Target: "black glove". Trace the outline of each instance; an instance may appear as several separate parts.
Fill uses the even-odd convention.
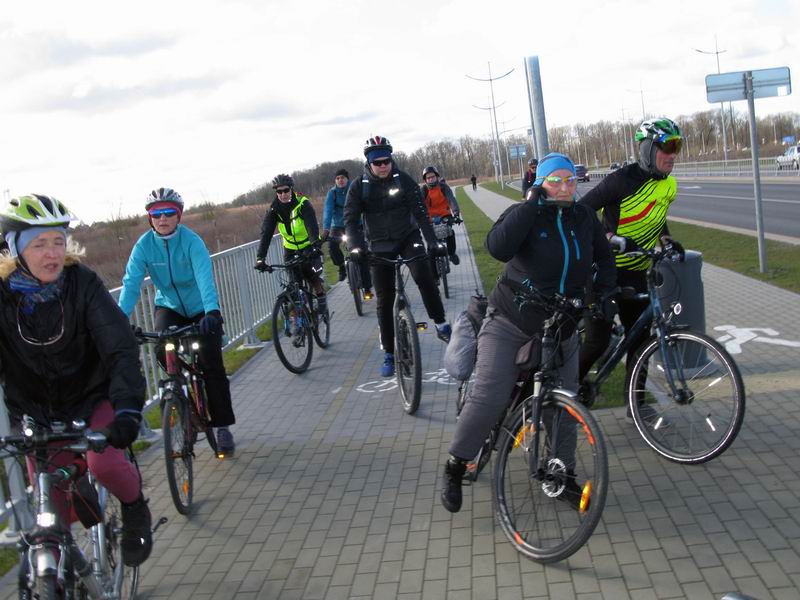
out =
[[[460,216],[460,212],[459,211],[455,211],[453,214],[454,223],[459,224],[463,221],[462,220]]]
[[[268,272],[272,272],[272,269],[265,262],[264,258],[257,258],[254,267],[255,270],[262,272],[266,271]]]
[[[322,234],[320,238],[321,241],[324,242],[328,240],[330,233],[330,231],[328,230],[323,230]]]
[[[141,418],[131,413],[124,413],[116,416],[109,426],[97,430],[106,436],[109,445],[115,448],[124,449],[130,446],[138,437]]]
[[[685,249],[679,242],[667,237],[662,238],[662,242],[665,251],[669,252],[673,252],[678,258],[680,263],[685,260]]]
[[[199,325],[201,335],[218,334],[221,327],[224,321],[219,311],[214,310],[209,312],[200,320]]]
[[[448,255],[447,245],[443,242],[437,242],[431,247],[430,252],[431,256],[436,257],[444,257]]]

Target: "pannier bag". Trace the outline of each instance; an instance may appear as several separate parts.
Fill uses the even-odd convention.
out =
[[[475,366],[477,350],[477,336],[486,313],[488,302],[485,296],[479,294],[472,296],[466,310],[461,312],[455,319],[450,340],[447,346],[444,358],[445,369],[450,376],[461,381],[469,379]]]

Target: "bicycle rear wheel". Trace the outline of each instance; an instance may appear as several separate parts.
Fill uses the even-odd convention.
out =
[[[109,582],[103,582],[107,589],[111,588],[120,600],[134,600],[138,588],[139,574],[139,567],[131,567],[124,565],[121,552],[122,522],[120,501],[111,494],[105,491],[106,496],[105,519],[101,525],[104,529],[104,536],[100,539],[104,541],[106,559],[108,563],[108,570],[105,576],[109,578]]]
[[[359,269],[358,265],[351,260],[347,260],[347,266],[348,284],[353,296],[356,312],[358,316],[363,316],[363,308],[361,292],[361,285]]]
[[[414,414],[419,407],[421,392],[421,359],[418,334],[413,316],[408,308],[402,308],[396,316],[395,321],[395,367],[404,410],[408,414]]]
[[[174,505],[180,514],[187,515],[191,510],[193,495],[193,439],[192,427],[187,409],[187,400],[171,392],[164,396],[164,401],[162,409],[162,424],[167,480]]]
[[[191,380],[191,400],[193,403],[193,409],[192,417],[195,421],[195,429],[205,432],[206,439],[215,456],[219,456],[216,437],[213,428],[210,424],[210,414],[208,408],[208,401],[206,392],[205,383],[197,375],[192,375]],[[193,437],[193,442],[197,440]]]
[[[596,421],[588,410],[565,394],[554,390],[543,400],[538,424],[532,421],[530,400],[523,402],[505,422],[499,434],[494,482],[497,518],[504,533],[516,550],[537,562],[548,563],[565,559],[581,548],[593,533],[604,508],[608,483],[608,461],[603,436]]]
[[[286,292],[278,296],[273,310],[272,321],[273,340],[278,357],[285,367],[291,372],[299,374],[307,370],[313,354],[313,341],[310,321],[302,304],[296,305]]]
[[[686,330],[670,332],[666,339],[667,355],[665,361],[658,339],[654,337],[643,344],[633,367],[627,386],[628,402],[635,425],[647,444],[660,455],[672,461],[687,464],[699,464],[715,458],[729,447],[740,430],[745,412],[745,391],[742,379],[735,362],[723,347],[711,338],[701,333]],[[674,381],[675,394],[667,378],[668,373]]]

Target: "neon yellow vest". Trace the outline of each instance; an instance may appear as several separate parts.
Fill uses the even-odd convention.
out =
[[[298,202],[297,206],[291,211],[288,226],[282,221],[278,220],[278,229],[283,241],[284,248],[288,250],[299,250],[311,245],[306,227],[300,212],[303,204],[309,200],[306,196],[297,197]]]
[[[673,176],[669,176],[662,180],[650,179],[632,194],[621,201],[619,221],[616,234],[620,236],[630,237],[641,247],[647,249],[653,249],[659,241],[659,236],[663,229],[666,219],[669,206],[673,201],[677,192],[677,182]],[[649,257],[631,257],[620,255],[615,258],[617,267],[629,270],[646,270],[650,263]]]

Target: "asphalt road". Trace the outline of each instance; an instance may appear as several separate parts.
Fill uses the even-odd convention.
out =
[[[678,194],[668,213],[672,216],[744,229],[756,232],[755,212],[754,191],[752,182],[726,182],[679,179]],[[762,209],[765,233],[791,237],[800,239],[800,185],[796,184],[762,183]],[[594,186],[596,182],[579,184],[578,192],[582,195]]]

